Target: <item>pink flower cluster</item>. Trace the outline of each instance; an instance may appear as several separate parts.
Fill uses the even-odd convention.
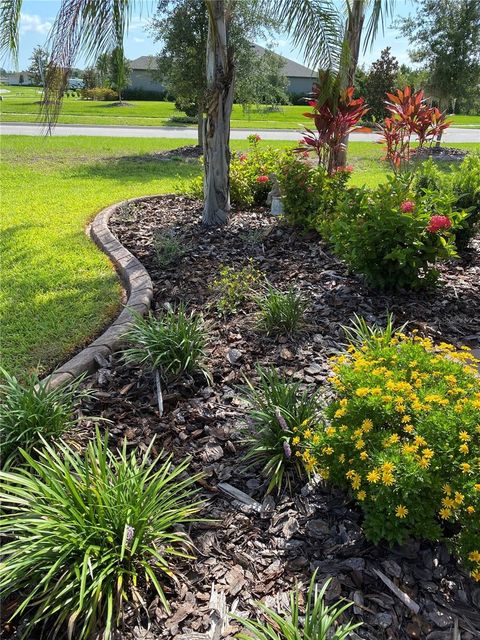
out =
[[[431,218],[427,227],[427,231],[431,233],[435,233],[443,229],[449,229],[452,225],[452,221],[447,216],[435,215],[431,217]]]
[[[403,213],[409,213],[413,212],[415,207],[415,203],[412,201],[408,200],[403,202],[402,203],[400,207],[400,208]]]
[[[242,162],[246,161],[248,156],[247,155],[246,153],[242,153],[239,155],[239,159],[241,163]]]
[[[266,175],[261,175],[257,177],[256,180],[257,183],[265,183],[269,181],[269,177]]]

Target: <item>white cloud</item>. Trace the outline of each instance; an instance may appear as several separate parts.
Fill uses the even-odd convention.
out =
[[[50,30],[52,26],[52,22],[47,20],[43,20],[40,16],[35,14],[21,13],[20,24],[20,33],[24,34],[30,32],[46,35]]]
[[[139,16],[132,16],[132,17],[129,24],[129,30],[131,31],[136,30],[143,29],[148,25],[149,21],[147,18]]]

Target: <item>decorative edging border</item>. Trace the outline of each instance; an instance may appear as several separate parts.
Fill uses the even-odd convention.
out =
[[[125,305],[118,317],[101,335],[88,346],[59,367],[51,374],[42,380],[42,384],[54,388],[71,381],[84,373],[93,373],[99,366],[99,362],[119,349],[122,345],[124,335],[132,325],[134,319],[132,311],[144,316],[150,308],[153,292],[153,285],[150,277],[140,261],[127,250],[110,230],[108,224],[113,213],[123,206],[156,198],[157,195],[129,199],[109,206],[98,213],[91,224],[90,231],[90,236],[97,245],[112,261],[119,275],[128,297]]]

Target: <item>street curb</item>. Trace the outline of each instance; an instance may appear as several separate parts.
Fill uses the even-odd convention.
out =
[[[104,358],[112,354],[120,348],[124,341],[123,337],[133,323],[134,318],[132,311],[143,316],[148,312],[153,295],[153,285],[150,277],[140,261],[125,248],[108,228],[109,221],[114,212],[127,205],[156,198],[157,195],[129,199],[112,205],[99,212],[93,221],[90,228],[90,237],[109,258],[113,263],[119,275],[127,294],[127,302],[116,320],[92,343],[59,367],[51,374],[42,380],[42,384],[51,389],[73,380],[84,373],[92,373],[97,369]]]

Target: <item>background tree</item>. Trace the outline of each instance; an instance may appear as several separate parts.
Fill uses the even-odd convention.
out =
[[[157,63],[154,75],[176,99],[177,108],[192,116],[197,114],[198,122],[198,144],[202,145],[203,116],[206,109],[206,92],[207,84],[205,62],[209,19],[205,0],[159,0],[156,13],[151,23],[151,31],[155,40],[162,42],[162,47],[157,57]],[[228,38],[231,45],[236,78],[250,78],[253,82],[255,74],[255,56],[250,45],[254,38],[261,37],[279,27],[279,23],[271,17],[269,13],[262,9],[258,0],[244,0],[240,2],[226,0]]]
[[[97,75],[98,82],[98,86],[102,87],[106,87],[109,85],[110,67],[110,54],[106,52],[100,54],[97,59],[95,64],[95,68]]]
[[[398,76],[399,66],[397,59],[390,53],[391,49],[388,47],[382,51],[379,59],[372,63],[366,78],[365,85],[365,92],[364,96],[370,109],[368,117],[374,116],[378,120],[383,120],[387,112],[385,110],[385,93],[395,90]]]
[[[90,89],[94,88],[98,86],[98,79],[96,70],[92,67],[88,67],[83,71],[82,77],[85,89]]]
[[[428,70],[424,69],[417,69],[405,64],[401,64],[398,71],[396,81],[396,86],[399,88],[403,88],[410,86],[414,90],[425,88],[428,83]]]
[[[270,48],[267,48],[260,56],[254,49],[255,57],[252,67],[255,71],[247,74],[241,73],[236,73],[235,92],[235,101],[241,104],[246,108],[253,104],[259,104],[270,105],[272,109],[281,104],[288,104],[289,98],[287,91],[288,83],[288,79],[284,72],[285,60]]]
[[[19,84],[22,85],[24,84],[24,77],[23,73],[20,73],[19,76]]]
[[[34,49],[30,58],[30,64],[28,68],[28,73],[34,85],[44,85],[46,73],[49,57],[48,51],[44,48],[40,46],[36,46]]]
[[[122,91],[128,84],[130,78],[131,70],[130,64],[124,55],[123,45],[114,48],[110,56],[109,73],[109,79],[111,87],[117,92],[120,105],[122,102]]]
[[[427,89],[438,102],[440,109],[449,109],[454,110],[456,101],[478,90],[480,80],[480,0],[420,0],[416,3],[417,11],[416,15],[397,19],[395,24],[407,37],[412,48],[409,52],[412,61],[420,64],[428,73]]]

